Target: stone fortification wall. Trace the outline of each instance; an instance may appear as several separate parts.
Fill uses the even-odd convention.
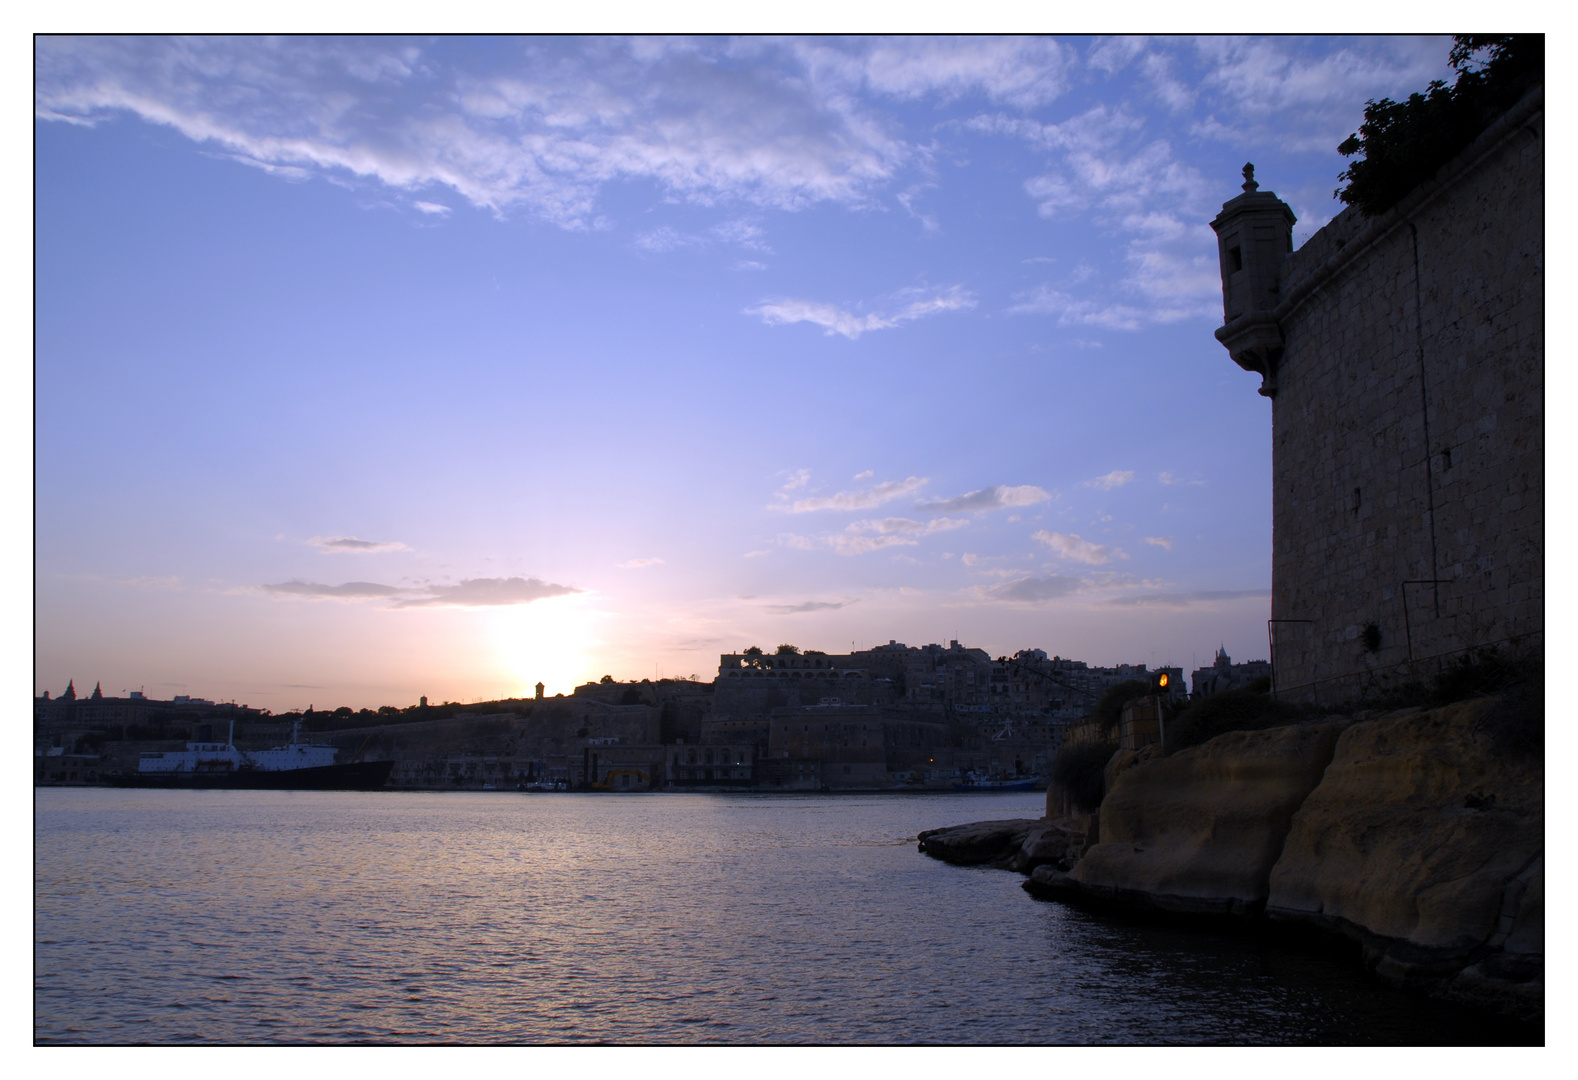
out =
[[[1270,350],[1265,393],[1272,397],[1274,462],[1273,595],[1275,681],[1280,695],[1336,701],[1381,675],[1417,677],[1419,661],[1509,639],[1528,640],[1543,630],[1543,320],[1544,132],[1542,91],[1536,90],[1399,206],[1371,220],[1349,208],[1281,262],[1275,319],[1284,346]]]

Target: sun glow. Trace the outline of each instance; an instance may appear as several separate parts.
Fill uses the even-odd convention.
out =
[[[531,696],[535,682],[545,683],[545,694],[570,693],[577,684],[597,677],[592,671],[595,647],[600,644],[595,628],[603,613],[592,609],[590,597],[582,594],[540,600],[530,604],[498,609],[491,613],[490,636],[501,677],[517,686],[521,696]]]

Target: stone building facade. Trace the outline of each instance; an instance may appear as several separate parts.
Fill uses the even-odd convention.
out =
[[[1372,219],[1350,207],[1292,251],[1293,212],[1246,173],[1245,190],[1211,223],[1218,234],[1226,319],[1216,335],[1239,365],[1260,375],[1273,415],[1273,523],[1272,676],[1279,695],[1332,701],[1387,678],[1421,677],[1443,658],[1495,643],[1540,647],[1543,631],[1544,90],[1537,88],[1400,204]]]
[[[1268,678],[1271,674],[1270,662],[1257,660],[1234,664],[1225,649],[1224,645],[1218,649],[1212,666],[1196,669],[1191,676],[1192,696],[1203,697],[1245,687],[1261,678]]]

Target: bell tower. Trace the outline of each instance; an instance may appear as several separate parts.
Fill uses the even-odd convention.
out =
[[[1226,203],[1211,225],[1217,235],[1224,302],[1224,325],[1214,333],[1238,365],[1262,375],[1261,395],[1274,398],[1277,389],[1276,368],[1282,354],[1283,336],[1274,314],[1280,300],[1280,265],[1292,251],[1292,228],[1297,220],[1291,209],[1272,192],[1259,192],[1252,163],[1244,165],[1243,193]]]

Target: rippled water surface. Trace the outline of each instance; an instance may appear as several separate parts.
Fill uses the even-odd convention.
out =
[[[1244,936],[1152,927],[1101,918],[1027,896],[1016,873],[943,865],[915,852],[918,830],[978,820],[1039,815],[1041,795],[786,797],[782,796],[199,792],[40,789],[36,794],[35,1035],[40,1042],[225,1042],[1058,1043],[1139,1042],[1452,1043],[1496,1040],[1505,1034],[1457,1011],[1384,989],[1341,961]]]

